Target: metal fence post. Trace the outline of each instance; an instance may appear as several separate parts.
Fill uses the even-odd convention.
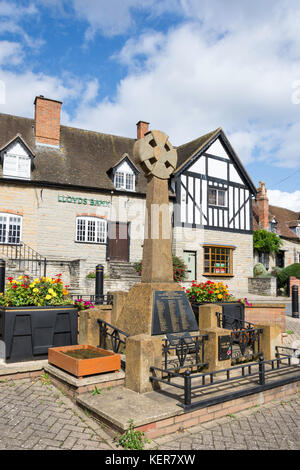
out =
[[[264,358],[263,354],[260,354],[259,357],[259,381],[260,385],[265,385],[265,369]]]
[[[295,318],[299,318],[299,300],[298,287],[297,285],[293,285],[292,288],[292,317]]]
[[[0,293],[5,293],[5,260],[1,259],[0,260]]]
[[[96,272],[95,291],[95,304],[102,304],[103,302],[104,279],[104,269],[103,265],[97,265],[96,268]]]
[[[184,375],[184,404],[188,406],[192,405],[191,404],[191,374],[190,370],[186,370],[185,374]]]

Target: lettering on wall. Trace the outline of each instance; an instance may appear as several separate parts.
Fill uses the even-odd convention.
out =
[[[58,195],[58,202],[63,203],[76,204],[83,205],[98,206],[107,207],[111,205],[111,201],[102,200],[98,200],[91,198],[78,197],[72,196]]]

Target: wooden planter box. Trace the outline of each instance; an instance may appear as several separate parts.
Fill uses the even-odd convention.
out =
[[[54,348],[49,349],[48,362],[66,371],[79,378],[86,376],[108,372],[117,371],[121,368],[121,359],[120,355],[103,349],[88,345],[79,345],[77,346],[70,346]],[[66,354],[68,352],[77,350],[87,350],[99,354],[99,357],[80,359],[72,357]]]
[[[22,307],[0,307],[0,341],[5,342],[5,358],[6,362],[17,362],[44,359],[48,358],[48,349],[57,346],[78,345],[78,310],[72,305],[68,306]]]

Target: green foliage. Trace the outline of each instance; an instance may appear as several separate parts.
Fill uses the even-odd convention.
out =
[[[103,395],[103,393],[96,385],[93,391],[92,390],[92,395]]]
[[[263,276],[267,274],[267,271],[265,267],[262,263],[256,263],[253,269],[254,277],[258,277]]]
[[[131,449],[132,450],[143,450],[144,447],[146,443],[150,443],[151,441],[144,437],[145,433],[134,429],[134,424],[133,419],[129,420],[129,427],[124,434],[120,436],[117,434],[114,440],[117,441],[117,446],[120,446],[127,450]]]
[[[32,281],[28,276],[19,276],[18,280],[16,280],[11,277],[8,278],[8,283],[6,287],[5,294],[0,295],[0,306],[44,306],[67,305],[73,304],[72,300],[67,298],[68,292],[66,289],[67,286],[63,286],[60,273],[54,278],[47,277],[37,278]]]
[[[266,231],[268,230],[260,229],[262,230],[258,230],[254,231],[253,237],[253,241],[254,247],[258,252],[265,253],[276,253],[279,251],[280,247],[283,243],[279,236],[272,232]]]
[[[282,269],[278,275],[279,287],[284,287],[287,283],[289,277],[295,277],[300,280],[300,263],[295,263]]]
[[[271,272],[272,276],[277,277],[278,277],[279,273],[281,272],[283,268],[281,268],[274,266],[276,267],[273,267]]]
[[[173,265],[174,281],[178,282],[184,280],[186,276],[187,270],[187,268],[184,263],[182,259],[176,256],[173,256]],[[142,271],[142,262],[135,262],[134,266],[139,275],[141,275]]]
[[[96,277],[96,273],[94,272],[89,272],[86,276],[86,278],[91,279],[95,279]]]

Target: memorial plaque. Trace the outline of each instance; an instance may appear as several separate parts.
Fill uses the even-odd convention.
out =
[[[155,291],[153,303],[152,330],[152,335],[161,335],[169,333],[179,333],[195,331],[199,330],[194,314],[184,291]]]
[[[218,360],[220,361],[224,361],[230,359],[232,354],[231,342],[231,338],[230,334],[225,336],[219,336],[218,339]]]

